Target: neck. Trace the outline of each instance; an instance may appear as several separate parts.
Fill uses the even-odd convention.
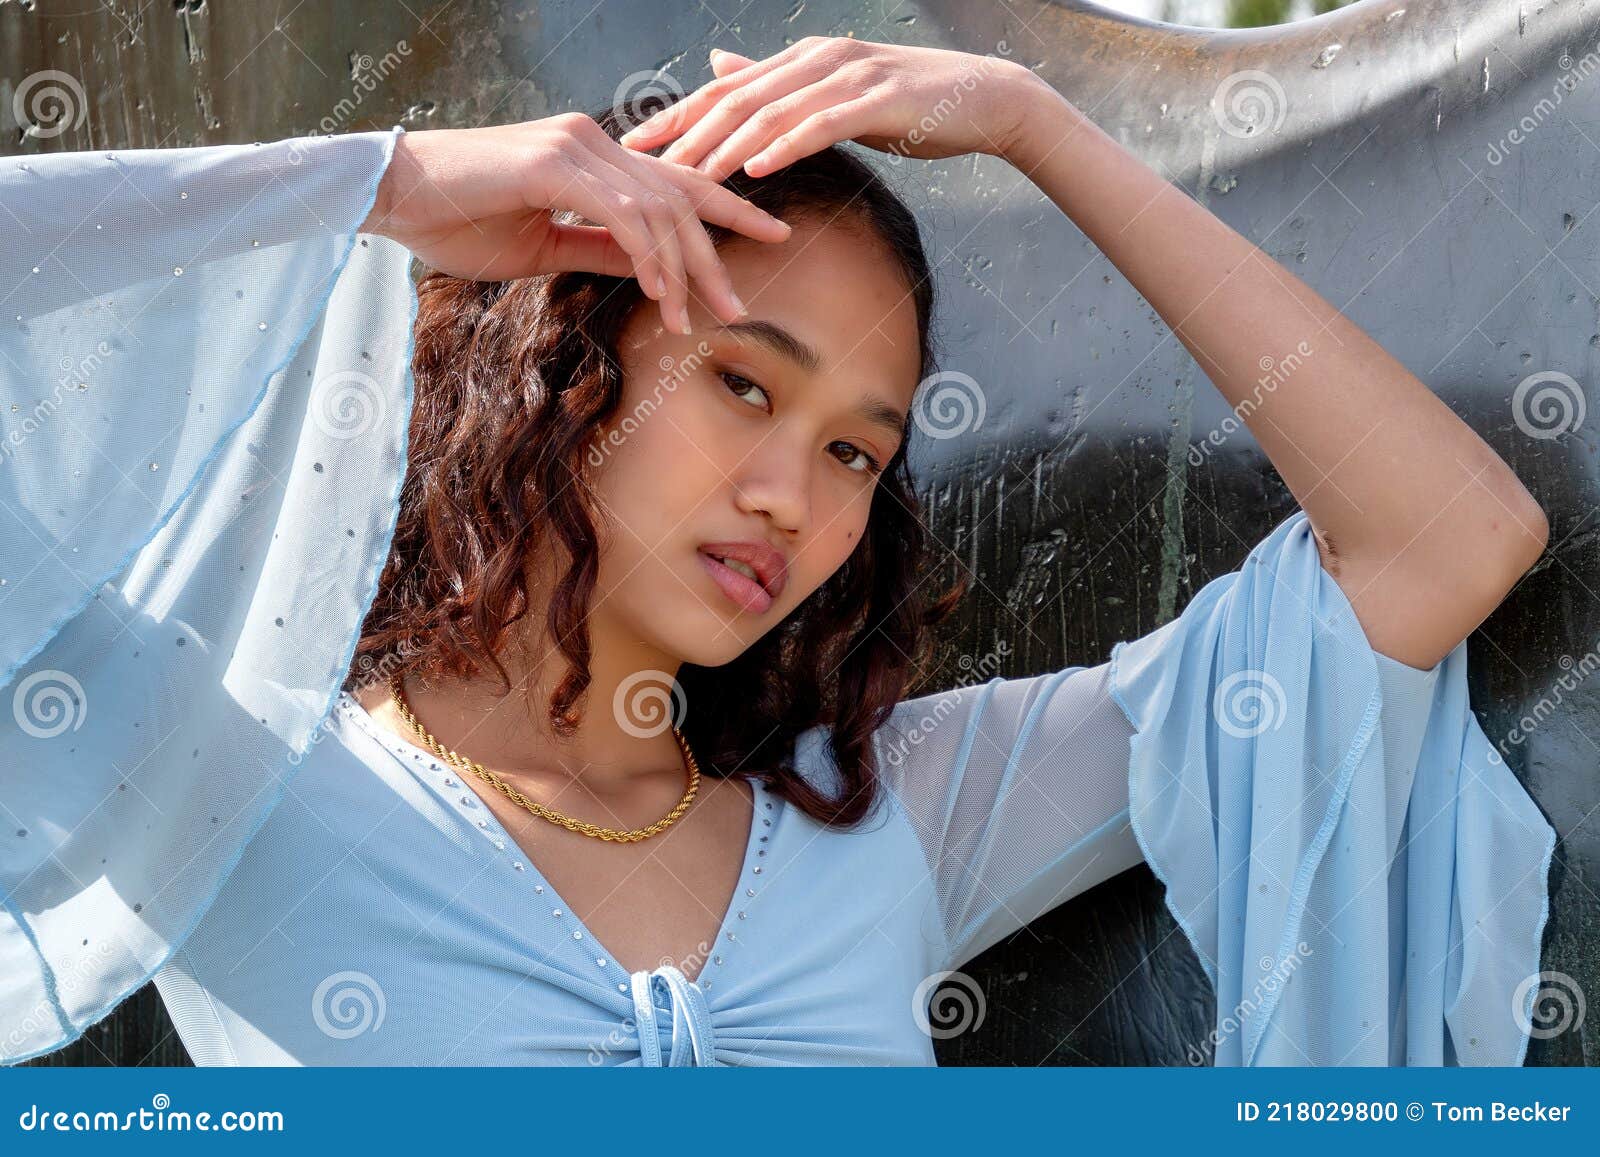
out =
[[[521,782],[546,797],[576,783],[596,797],[631,797],[643,786],[659,793],[665,783],[680,793],[685,775],[683,756],[668,723],[682,719],[682,709],[674,710],[672,688],[679,661],[614,630],[603,616],[591,614],[591,683],[579,701],[582,716],[572,736],[557,736],[548,717],[549,696],[569,668],[564,656],[552,646],[532,646],[522,634],[499,658],[510,677],[510,692],[491,671],[467,680],[403,679],[406,702],[419,721],[444,747],[475,760],[512,783]],[[365,708],[385,726],[412,741],[417,738],[395,708],[385,681],[357,696]],[[543,616],[530,613],[519,622],[543,625]]]

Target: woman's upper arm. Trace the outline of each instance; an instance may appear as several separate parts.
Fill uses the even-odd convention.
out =
[[[403,246],[356,234],[389,153],[389,133],[195,149],[54,155],[1,163],[0,269],[7,298],[0,330],[0,678],[13,709],[0,716],[0,999],[0,1062],[9,1064],[60,1049],[147,981],[192,930],[296,773],[350,668],[355,643],[389,550],[406,459],[414,291]]]
[[[880,769],[912,820],[932,871],[950,951],[949,967],[955,967],[1053,907],[1141,861],[1127,818],[1129,723],[1107,692],[1107,664],[953,688],[901,702],[876,737]]]
[[[1499,492],[1490,493],[1485,486],[1471,487],[1459,496],[1460,503],[1476,502],[1481,512],[1481,532],[1442,548],[1419,538],[1393,554],[1368,556],[1346,552],[1314,528],[1313,535],[1323,567],[1342,589],[1375,652],[1415,668],[1433,668],[1494,611],[1542,553],[1549,532],[1543,510],[1520,484],[1502,483]]]
[[[264,400],[268,385],[319,327],[393,144],[388,132],[243,145],[50,154],[0,163],[0,294],[0,423],[0,575],[8,580],[0,610],[0,684],[145,544],[198,484],[229,433]],[[345,367],[326,362],[316,396],[377,394],[369,361]],[[286,382],[286,395],[307,385]]]

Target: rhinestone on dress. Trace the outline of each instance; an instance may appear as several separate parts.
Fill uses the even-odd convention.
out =
[[[571,934],[575,940],[582,940],[582,931],[576,930]]]
[[[514,866],[515,870],[521,871],[524,870],[524,865],[519,861],[515,861]]]
[[[758,865],[752,869],[754,874],[760,874],[762,870],[762,866]]]
[[[597,965],[601,967],[605,967],[607,962],[605,957],[596,958]]]
[[[553,917],[559,917],[562,915],[562,911],[560,909],[556,909],[552,911]]]
[[[541,885],[537,884],[536,883],[535,888],[536,893],[542,894],[545,888]]]

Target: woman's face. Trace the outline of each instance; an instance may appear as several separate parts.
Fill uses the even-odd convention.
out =
[[[904,279],[881,244],[849,229],[799,222],[785,243],[729,242],[719,252],[749,315],[728,328],[700,302],[691,298],[689,336],[665,330],[654,302],[641,303],[625,328],[619,350],[625,381],[622,405],[590,452],[589,483],[603,515],[598,581],[589,614],[597,649],[607,636],[628,641],[634,662],[670,669],[675,661],[715,667],[733,659],[783,619],[843,564],[862,537],[881,470],[898,448],[921,365],[915,308]],[[770,550],[765,563],[752,558],[758,573],[782,566],[782,587],[774,592],[709,555],[736,552],[739,542]]]

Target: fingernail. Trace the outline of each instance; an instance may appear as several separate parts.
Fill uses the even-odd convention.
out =
[[[666,289],[666,283],[663,275],[658,274],[655,281],[656,289],[656,293],[658,298],[665,295]]]
[[[737,294],[730,291],[730,299],[738,314],[742,316],[748,312],[744,304]]]
[[[723,50],[714,47],[709,50],[709,58],[714,61]]]
[[[679,315],[682,332],[687,335],[692,332],[690,323],[689,314],[686,307],[680,307]]]

